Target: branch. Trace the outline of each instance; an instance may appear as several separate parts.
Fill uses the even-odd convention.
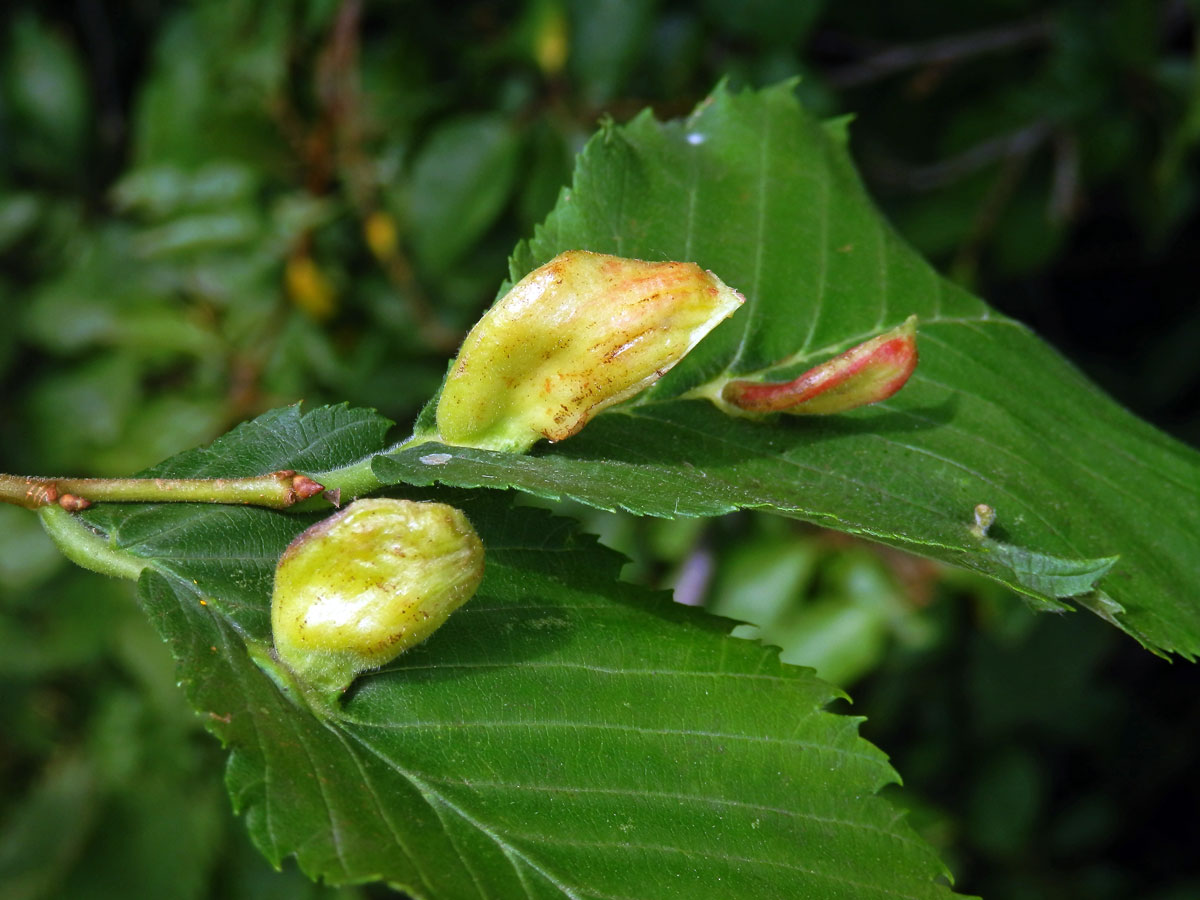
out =
[[[151,502],[194,502],[261,506],[276,509],[284,509],[324,491],[324,485],[293,470],[283,470],[259,476],[236,478],[192,479],[144,478],[49,478],[0,474],[0,501],[32,509],[54,506],[70,511],[82,510],[100,501]]]
[[[1054,23],[1047,19],[1040,18],[1024,23],[945,38],[924,43],[890,48],[860,62],[832,70],[825,75],[827,80],[834,88],[845,89],[876,81],[908,69],[934,65],[944,65],[1033,43],[1045,42],[1053,38],[1055,31]]]
[[[881,183],[914,191],[928,191],[953,183],[996,163],[1027,156],[1054,134],[1051,123],[1044,120],[1037,120],[1017,130],[979,143],[959,154],[929,165],[910,165],[890,159],[877,158],[870,160],[871,175]]]

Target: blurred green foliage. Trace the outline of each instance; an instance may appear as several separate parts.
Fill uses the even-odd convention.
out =
[[[791,0],[690,4],[665,0],[484,0],[452,6],[348,0],[16,3],[0,13],[0,470],[34,473],[125,474],[211,438],[253,413],[298,399],[372,406],[404,425],[436,387],[457,341],[495,294],[508,252],[551,207],[581,145],[603,115],[623,120],[647,104],[664,116],[683,115],[721,78],[755,86],[799,76],[798,93],[820,114],[856,113],[850,139],[871,188],[908,240],[1003,309],[1029,322],[1126,403],[1185,439],[1200,440],[1200,310],[1193,285],[1200,128],[1200,67],[1195,3],[993,1],[954,6],[920,0],[868,6]],[[795,524],[743,513],[713,522],[648,522],[576,511],[632,559],[628,576],[676,588],[678,597],[757,624],[743,627],[854,691],[866,735],[892,754],[908,785],[900,798],[960,874],[959,888],[993,897],[1180,898],[1200,894],[1195,825],[1170,816],[1200,801],[1194,763],[1200,692],[1194,667],[1168,667],[1088,617],[1036,618],[1008,596],[964,575]],[[249,846],[218,781],[223,755],[175,691],[171,662],[123,586],[69,568],[23,510],[0,508],[0,785],[0,893],[13,898],[129,894],[168,898],[326,895],[294,871],[273,875]]]

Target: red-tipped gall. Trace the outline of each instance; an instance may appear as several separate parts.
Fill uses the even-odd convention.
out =
[[[916,341],[917,316],[910,316],[901,326],[870,339],[809,370],[790,382],[776,383],[742,380],[728,382],[721,391],[721,399],[738,410],[755,415],[780,412],[799,415],[839,413],[887,399],[902,388],[915,369],[918,361]]]

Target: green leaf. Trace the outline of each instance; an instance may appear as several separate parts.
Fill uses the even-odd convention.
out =
[[[285,43],[289,37],[287,17],[282,8],[257,11],[224,5],[205,8],[183,8],[171,15],[156,36],[146,75],[141,79],[132,122],[132,154],[138,166],[171,165],[186,171],[200,169],[216,158],[231,157],[267,172],[279,172],[288,159],[279,129],[263,113],[263,105],[282,90],[287,74]]]
[[[985,540],[983,545],[1020,576],[1022,584],[1041,595],[1049,597],[1074,597],[1086,595],[1093,590],[1098,579],[1104,576],[1118,561],[1117,557],[1089,560],[1062,559],[991,540]]]
[[[96,774],[85,759],[69,755],[46,769],[41,779],[9,814],[9,820],[0,830],[0,878],[5,886],[5,894],[13,900],[29,900],[49,896],[61,878],[61,872],[77,855],[95,815]]]
[[[191,174],[171,165],[155,165],[132,170],[112,190],[112,199],[120,210],[141,212],[152,218],[162,218],[183,212],[207,209],[219,210],[226,207],[238,205],[251,198],[257,185],[257,175],[251,167],[233,161],[213,160]]]
[[[568,248],[579,248],[649,259],[695,260],[744,293],[748,302],[651,390],[602,416],[571,440],[520,457],[425,443],[396,451],[375,462],[376,475],[388,482],[504,487],[657,516],[714,515],[742,507],[763,508],[857,534],[983,573],[1047,604],[1102,588],[1115,605],[1105,615],[1148,647],[1194,657],[1200,650],[1200,552],[1200,456],[1122,410],[1027,329],[944,279],[896,237],[865,194],[841,138],[803,111],[787,84],[754,93],[716,92],[686,120],[661,123],[644,113],[626,126],[604,128],[579,159],[573,187],[510,264],[512,280]],[[771,422],[733,419],[685,393],[719,376],[793,373],[897,324],[918,313],[921,362],[908,386],[886,403],[835,417]],[[971,534],[972,510],[984,502],[999,515],[992,536],[1018,551],[1002,551]],[[1071,578],[1044,578],[1027,563],[1051,557]]]
[[[733,630],[735,636],[762,640],[781,649],[782,662],[812,667],[821,678],[844,687],[878,667],[884,655],[893,626],[906,621],[906,638],[911,641],[916,616],[905,607],[907,599],[878,558],[860,548],[823,557],[814,541],[796,536],[774,538],[757,534],[722,554],[704,606],[714,613],[748,623]]]
[[[883,754],[857,736],[857,720],[824,711],[839,692],[806,670],[782,666],[773,650],[727,637],[727,623],[618,580],[621,558],[542,510],[514,507],[507,494],[441,491],[437,497],[465,509],[487,547],[487,571],[480,592],[427,642],[354,684],[339,710],[319,716],[285,694],[253,661],[247,649],[268,644],[271,573],[284,546],[316,517],[253,508],[194,505],[105,506],[86,514],[118,550],[152,561],[138,584],[141,603],[178,658],[180,681],[205,722],[231,749],[226,782],[260,849],[275,863],[294,853],[305,872],[338,883],[381,878],[423,898],[518,897],[698,897],[720,884],[723,897],[948,897],[941,864],[876,790],[896,779]],[[161,476],[216,475],[270,468],[334,467],[379,448],[379,419],[357,410],[289,408],[242,426],[209,448],[182,455],[156,468]]]
[[[590,103],[599,105],[611,100],[620,90],[652,35],[654,3],[623,0],[571,0],[567,7],[571,45],[568,63],[584,95]]]
[[[706,0],[702,5],[707,16],[716,23],[723,33],[729,33],[777,46],[795,46],[803,42],[822,12],[823,0],[792,0],[783,4],[777,0],[752,0],[734,5],[715,0]]]
[[[511,124],[499,116],[486,115],[457,120],[444,125],[434,133],[414,163],[411,181],[408,216],[417,253],[423,264],[436,271],[443,271],[462,256],[493,223],[509,197],[517,171],[520,141]]]
[[[275,409],[240,425],[207,447],[201,447],[175,456],[145,473],[162,477],[214,477],[235,472],[260,474],[288,468],[305,471],[333,468],[354,462],[382,445],[384,436],[393,423],[371,410],[355,409],[343,404],[338,406],[323,406],[303,414],[299,405]],[[241,469],[232,468],[234,459]]]
[[[11,106],[7,137],[22,162],[38,171],[69,179],[76,175],[75,168],[81,164],[90,116],[87,73],[74,46],[62,35],[44,24],[26,10],[14,20],[7,36],[2,70],[4,98]]]

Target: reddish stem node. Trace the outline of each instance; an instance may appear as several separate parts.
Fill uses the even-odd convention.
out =
[[[292,489],[295,493],[297,501],[301,501],[314,496],[324,491],[324,486],[318,482],[304,475],[300,474],[293,477],[291,483]]]

